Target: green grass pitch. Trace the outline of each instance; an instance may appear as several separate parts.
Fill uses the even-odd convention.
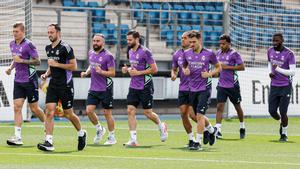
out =
[[[70,123],[66,122],[55,122],[54,141],[55,151],[51,153],[40,152],[36,147],[37,143],[43,141],[43,128],[41,124],[37,122],[25,123],[22,130],[22,133],[24,145],[20,147],[10,147],[6,145],[6,139],[13,134],[13,124],[9,123],[0,123],[0,169],[65,169],[69,168],[74,169],[83,169],[87,168],[96,169],[179,169],[199,169],[203,168],[208,169],[221,169],[228,168],[233,169],[250,168],[266,169],[287,168],[300,168],[300,133],[299,128],[300,122],[300,118],[290,118],[288,131],[289,137],[289,141],[285,143],[278,142],[278,123],[272,119],[255,118],[251,119],[246,119],[247,138],[243,140],[239,140],[239,124],[238,120],[224,120],[222,128],[224,139],[220,140],[213,146],[205,145],[203,151],[194,152],[187,150],[184,146],[187,142],[187,137],[184,131],[180,120],[167,120],[169,131],[169,139],[164,143],[160,142],[157,126],[152,123],[148,120],[138,120],[138,140],[141,146],[134,148],[127,148],[123,147],[123,143],[128,141],[129,135],[127,121],[121,120],[116,122],[116,136],[118,143],[113,146],[93,145],[93,138],[95,134],[95,130],[91,123],[87,121],[83,122],[83,126],[88,132],[88,144],[85,150],[80,152],[76,151],[77,141],[77,133]],[[102,119],[102,125],[106,125]],[[104,140],[100,142],[103,144]]]

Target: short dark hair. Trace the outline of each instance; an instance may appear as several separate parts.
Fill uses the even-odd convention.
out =
[[[194,38],[194,37],[198,39],[201,39],[201,33],[199,31],[193,30],[189,32],[188,37],[190,38]]]
[[[127,36],[130,35],[132,35],[134,39],[135,38],[136,40],[136,38],[140,38],[140,36],[139,32],[138,32],[134,30],[130,30],[127,34]]]
[[[20,28],[23,32],[25,29],[24,23],[22,22],[17,22],[13,25],[13,28],[21,27]]]
[[[283,34],[281,33],[274,33],[273,36],[274,38],[276,36],[282,38],[280,39],[284,40]]]
[[[51,24],[47,27],[49,27],[53,26],[54,27],[56,31],[61,32],[61,26],[60,28],[59,24]]]
[[[218,38],[221,40],[226,40],[226,42],[231,43],[231,39],[229,35],[225,34],[223,34]]]

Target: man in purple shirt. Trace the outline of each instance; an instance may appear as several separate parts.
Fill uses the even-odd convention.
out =
[[[193,146],[194,142],[194,135],[192,131],[192,125],[191,125],[189,117],[193,118],[191,119],[195,121],[196,121],[195,116],[192,109],[189,105],[189,76],[184,75],[182,68],[183,68],[184,58],[184,51],[188,49],[189,47],[189,41],[188,36],[189,32],[188,31],[183,33],[181,40],[181,44],[182,48],[176,51],[173,55],[172,63],[171,78],[172,81],[175,81],[179,73],[180,80],[178,98],[178,103],[181,114],[182,122],[186,132],[188,135],[189,142],[188,143],[188,148]]]
[[[139,43],[140,37],[139,32],[132,30],[127,33],[127,42],[130,49],[129,51],[128,58],[130,63],[130,67],[126,66],[122,67],[122,73],[127,73],[131,76],[131,80],[129,90],[127,97],[127,103],[128,121],[130,133],[130,138],[128,142],[123,145],[126,146],[138,146],[137,137],[136,126],[137,124],[135,115],[136,113],[137,106],[141,103],[144,110],[143,112],[147,118],[151,120],[158,125],[162,142],[166,141],[168,136],[166,123],[162,122],[161,121],[157,114],[152,111],[153,98],[153,94],[154,90],[153,87],[152,74],[157,73],[157,66],[150,50],[143,46]]]
[[[227,98],[231,101],[235,108],[240,122],[240,137],[241,139],[245,138],[245,133],[244,114],[240,104],[241,100],[240,89],[237,71],[242,71],[246,69],[240,55],[238,52],[231,48],[231,41],[230,36],[224,34],[220,36],[220,48],[217,52],[217,58],[220,63],[222,67],[222,70],[219,75],[219,80],[217,88],[217,106],[216,123],[215,127],[217,127],[218,131],[217,138],[222,138],[221,129],[222,116]]]
[[[21,137],[22,113],[22,108],[26,97],[29,104],[30,109],[43,123],[45,119],[45,116],[43,112],[40,108],[38,104],[39,97],[38,90],[38,75],[37,77],[35,66],[40,65],[40,62],[36,48],[31,41],[25,38],[25,27],[23,23],[18,23],[13,24],[13,30],[14,40],[10,42],[10,47],[13,59],[12,63],[6,71],[6,75],[10,75],[12,70],[16,69],[14,84],[13,97],[14,109],[15,135],[7,140],[7,145],[23,145]]]
[[[287,113],[291,95],[292,85],[292,78],[295,74],[296,64],[294,53],[283,45],[284,39],[282,33],[277,33],[273,35],[273,47],[269,48],[267,52],[268,59],[269,75],[271,79],[271,84],[269,98],[269,113],[274,119],[279,121],[280,125],[280,137],[279,141],[285,142],[288,141],[287,133],[288,123],[288,118]],[[280,114],[278,114],[278,108]]]
[[[104,115],[106,119],[109,131],[109,135],[107,140],[103,145],[112,145],[117,143],[114,134],[115,124],[114,119],[112,115],[113,101],[113,82],[111,77],[115,77],[115,62],[114,58],[110,52],[104,48],[105,43],[105,39],[104,35],[100,34],[95,34],[93,38],[93,49],[89,53],[89,62],[90,64],[88,68],[85,72],[81,72],[81,77],[85,77],[91,74],[91,82],[86,105],[87,103],[86,110],[87,114],[90,120],[96,128],[96,135],[94,139],[94,144],[99,144],[106,131],[106,129],[101,125],[95,112],[94,112],[98,104],[101,102],[104,109]]]
[[[196,31],[191,31],[188,36],[189,37],[190,49],[184,52],[185,61],[183,70],[185,75],[189,75],[190,79],[189,85],[190,91],[190,96],[189,98],[190,104],[196,114],[197,124],[197,132],[196,139],[194,145],[189,150],[202,150],[201,144],[202,138],[204,143],[206,145],[209,141],[210,146],[214,144],[216,140],[217,128],[214,127],[213,128],[208,119],[205,115],[209,103],[211,92],[211,85],[212,81],[211,78],[215,75],[220,72],[221,68],[215,55],[212,50],[206,49],[202,47],[202,43],[201,36],[200,32]],[[203,137],[203,133],[205,128],[206,128],[209,134],[207,137]],[[211,70],[211,65],[215,65],[215,69]]]

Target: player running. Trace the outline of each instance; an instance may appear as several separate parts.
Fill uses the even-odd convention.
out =
[[[292,76],[295,76],[296,64],[295,57],[293,51],[283,45],[284,39],[281,33],[274,34],[272,39],[273,43],[273,47],[269,48],[267,52],[268,62],[269,72],[270,70],[269,76],[271,79],[271,84],[269,98],[269,112],[272,117],[280,122],[280,127],[279,131],[280,137],[279,141],[285,142],[288,141],[287,133],[288,125],[288,118],[287,114],[288,108],[290,101],[292,86]],[[277,112],[279,108],[279,113]]]
[[[143,112],[145,116],[156,124],[157,124],[160,132],[161,139],[164,143],[168,137],[167,127],[166,123],[162,122],[161,121],[157,114],[152,111],[153,99],[153,94],[154,90],[153,86],[152,75],[153,74],[157,73],[157,66],[155,61],[150,50],[143,46],[139,42],[140,36],[139,32],[133,30],[127,33],[127,43],[130,48],[129,53],[129,61],[131,66],[127,67],[125,64],[122,68],[122,73],[127,73],[131,76],[131,80],[129,90],[127,97],[127,103],[128,121],[130,133],[130,138],[128,142],[123,145],[126,146],[138,146],[136,127],[137,129],[136,112],[137,106],[141,103],[144,110]]]
[[[112,115],[113,101],[113,82],[111,78],[115,76],[115,61],[113,56],[108,50],[104,48],[105,43],[105,39],[104,35],[100,34],[95,34],[93,38],[93,49],[89,53],[89,61],[90,65],[86,71],[81,73],[81,77],[85,77],[91,74],[91,82],[86,105],[87,103],[86,110],[87,114],[90,120],[96,128],[96,135],[94,138],[94,143],[98,145],[107,130],[101,125],[95,112],[97,105],[101,102],[104,109],[104,115],[106,119],[109,132],[108,138],[104,145],[112,145],[117,143],[114,132],[115,128],[115,123],[114,119]]]
[[[6,75],[10,75],[12,70],[16,69],[15,77],[14,82],[13,96],[14,110],[15,135],[8,139],[7,142],[8,145],[16,145],[18,146],[23,145],[21,134],[22,116],[22,108],[24,104],[26,97],[29,104],[30,110],[39,118],[41,122],[45,122],[45,116],[38,104],[39,97],[38,88],[38,78],[35,66],[40,65],[40,60],[36,48],[31,41],[25,38],[25,27],[23,23],[18,22],[13,25],[13,32],[14,40],[10,42],[10,47],[13,59],[12,63],[6,71]]]

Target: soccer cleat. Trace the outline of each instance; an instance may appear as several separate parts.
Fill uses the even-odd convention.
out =
[[[106,145],[113,145],[117,143],[117,142],[114,136],[110,136],[106,139],[108,140],[103,144]]]
[[[193,140],[189,140],[188,145],[187,143],[184,147],[188,148],[192,147],[195,142]]]
[[[45,143],[39,143],[37,146],[38,149],[44,151],[54,151],[54,148],[52,144],[47,141],[43,142]]]
[[[189,150],[192,150],[199,151],[203,150],[201,144],[198,142],[194,142],[194,143],[190,148],[189,146]]]
[[[214,127],[214,132],[213,133],[209,133],[209,145],[211,146],[215,144],[216,140],[216,136],[218,131],[216,127]]]
[[[246,132],[245,128],[240,128],[240,139],[244,139],[246,136]]]
[[[78,150],[79,151],[83,150],[86,146],[86,138],[87,134],[85,130],[84,132],[84,135],[82,136],[78,136],[78,148],[77,146]]]
[[[166,141],[168,137],[167,125],[164,121],[162,124],[163,127],[160,129],[160,138],[162,142],[165,142]]]
[[[209,133],[206,129],[206,131],[204,131],[203,136],[203,143],[206,145],[209,141]]]
[[[223,137],[221,132],[219,131],[218,130],[216,137],[218,139],[222,139]]]
[[[282,142],[287,142],[288,140],[288,139],[287,135],[283,134],[281,134],[279,141]]]
[[[23,145],[22,139],[15,136],[12,137],[7,140],[7,143],[8,145],[19,146]]]
[[[103,126],[102,129],[103,130],[97,130],[96,132],[96,136],[94,138],[94,144],[99,144],[99,143],[102,139],[106,132],[106,130]]]
[[[123,146],[128,147],[135,147],[139,146],[138,142],[135,140],[129,140],[128,142],[123,144]]]

